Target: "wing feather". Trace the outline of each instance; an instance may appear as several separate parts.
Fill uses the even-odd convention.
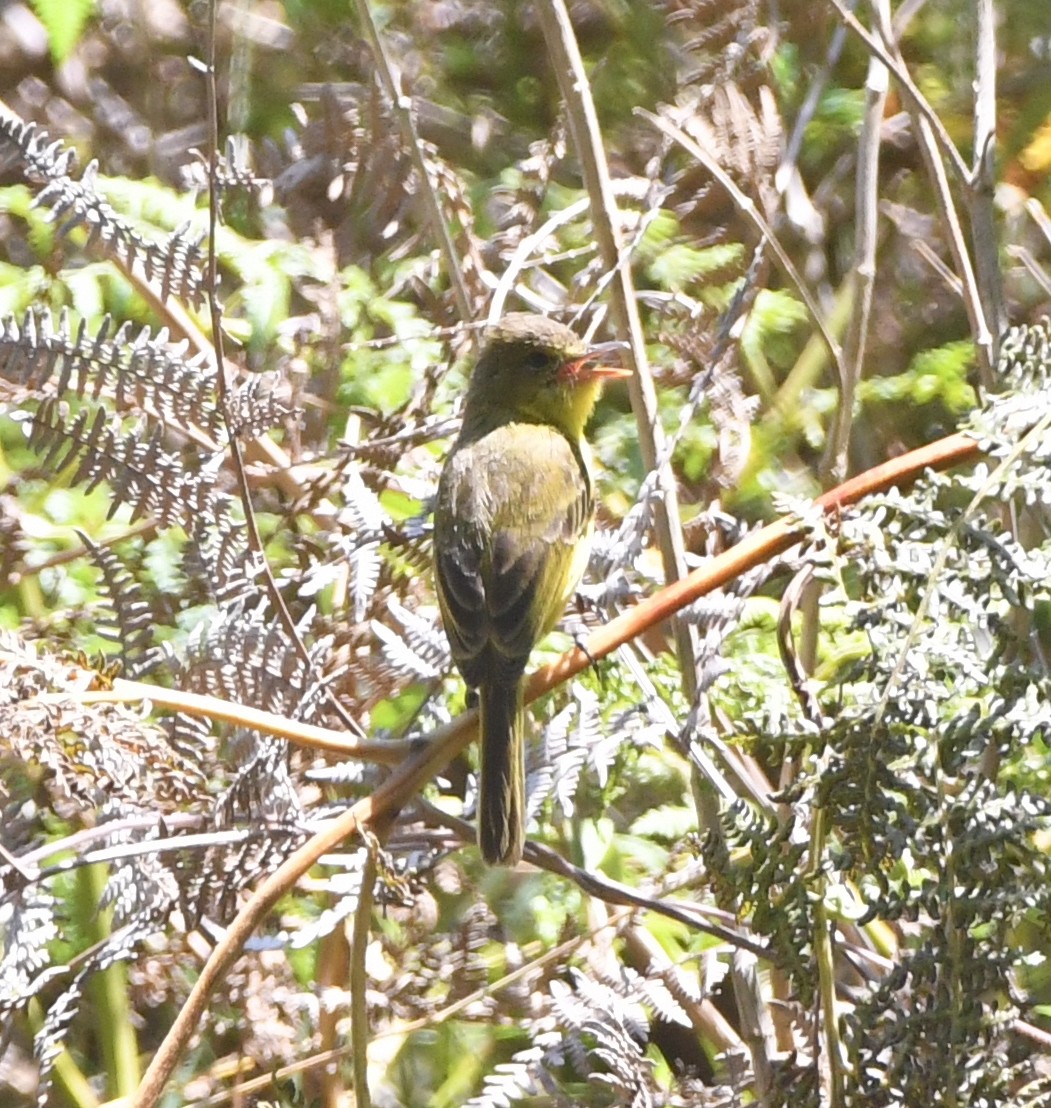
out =
[[[508,685],[518,680],[535,643],[555,625],[578,579],[583,559],[574,555],[589,530],[592,512],[590,481],[581,451],[553,427],[511,423],[497,428],[474,441],[457,444],[442,474],[435,525],[436,571],[439,599],[454,658],[469,685],[476,686],[486,680]]]

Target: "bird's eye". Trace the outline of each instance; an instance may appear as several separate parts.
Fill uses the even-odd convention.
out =
[[[538,372],[548,367],[551,362],[550,356],[546,353],[540,350],[535,350],[527,355],[523,363],[525,369],[532,372]]]

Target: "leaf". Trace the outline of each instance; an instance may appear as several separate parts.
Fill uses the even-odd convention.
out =
[[[740,263],[744,253],[742,244],[736,243],[720,244],[702,249],[681,243],[665,247],[657,256],[649,267],[649,275],[659,286],[675,291],[682,290],[714,273],[720,273],[729,267]]]
[[[48,33],[49,45],[52,57],[56,64],[61,64],[78,44],[89,18],[95,14],[96,0],[31,0],[34,11]]]
[[[906,402],[916,406],[941,401],[950,412],[961,413],[971,409],[975,402],[974,390],[966,378],[974,363],[974,344],[969,340],[959,340],[917,353],[904,373],[892,376],[875,376],[860,383],[858,393],[862,406],[873,402],[898,405]]]

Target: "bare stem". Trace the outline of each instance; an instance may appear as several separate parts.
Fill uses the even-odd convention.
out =
[[[388,56],[382,37],[374,19],[368,0],[355,0],[355,7],[371,46],[379,78],[400,126],[405,144],[409,150],[420,181],[421,191],[432,230],[438,242],[461,319],[466,323],[472,321],[473,313],[460,261],[439,201],[416,124],[411,96],[402,91],[395,65]]]
[[[590,87],[564,0],[541,0],[538,11],[552,65],[559,81],[577,153],[581,160],[585,182],[591,203],[593,225],[604,265],[612,275],[611,306],[618,336],[629,344],[630,367],[633,371],[630,388],[644,466],[656,475],[658,490],[654,505],[655,529],[666,581],[677,581],[685,575],[685,546],[679,514],[677,489],[671,465],[665,461],[665,437],[659,418],[656,391],[646,355],[644,336],[631,273],[630,257],[622,247],[618,212]],[[695,632],[678,619],[673,624],[685,693],[692,703],[697,693]]]
[[[869,61],[865,92],[865,108],[859,141],[855,197],[855,241],[852,277],[854,306],[845,340],[839,406],[825,460],[825,470],[833,485],[844,479],[847,473],[849,440],[853,419],[857,385],[863,374],[876,271],[877,225],[879,190],[880,134],[889,85],[888,69],[873,55]],[[889,0],[875,0],[888,22],[890,17]]]
[[[991,331],[990,358],[994,366],[999,356],[1000,338],[1006,326],[1006,314],[999,257],[994,198],[995,184],[996,96],[996,53],[994,0],[977,0],[974,156],[971,194],[971,230],[978,286]]]
[[[952,195],[946,164],[956,165],[959,155],[952,146],[956,159],[946,158],[944,146],[931,119],[936,117],[925,100],[917,92],[916,97],[904,98],[935,195],[947,240],[962,287],[962,297],[976,347],[979,377],[986,387],[991,386],[994,363],[993,340],[958,212]],[[900,81],[899,70],[905,69],[896,44],[891,37],[893,33],[889,19],[884,19],[882,10],[877,7],[876,16],[885,49],[893,58],[898,68],[890,67]],[[969,173],[963,176],[964,187],[969,191]]]

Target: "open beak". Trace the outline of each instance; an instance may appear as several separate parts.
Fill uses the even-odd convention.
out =
[[[632,370],[617,364],[610,364],[610,359],[619,359],[628,348],[628,344],[620,341],[611,341],[592,345],[583,357],[569,361],[563,367],[562,374],[579,383],[595,380],[623,379],[632,376]]]

